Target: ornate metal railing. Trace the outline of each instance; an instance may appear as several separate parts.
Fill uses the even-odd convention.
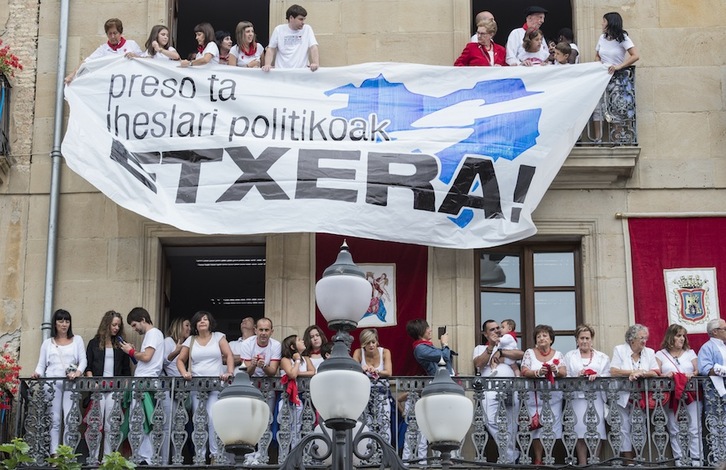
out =
[[[513,468],[532,465],[530,453],[534,437],[530,429],[533,410],[526,406],[535,386],[540,408],[540,440],[544,449],[543,464],[577,464],[575,427],[580,421],[585,423],[584,443],[589,450],[588,465],[625,466],[633,462],[673,466],[672,442],[678,442],[683,452],[678,465],[692,468],[700,466],[712,467],[726,460],[726,397],[720,397],[710,378],[692,378],[679,400],[672,400],[674,389],[672,379],[660,378],[631,382],[626,379],[602,378],[592,381],[581,379],[560,379],[551,384],[544,380],[468,377],[457,377],[475,404],[475,415],[470,433],[454,463],[464,468],[473,468],[493,461]],[[40,465],[49,452],[52,415],[51,403],[58,390],[71,399],[62,440],[82,454],[84,462],[91,467],[98,462],[106,438],[112,449],[120,449],[139,463],[138,449],[144,439],[150,439],[154,452],[150,464],[177,467],[184,464],[202,465],[213,458],[216,464],[232,464],[219,440],[219,452],[206,459],[209,420],[207,406],[213,393],[225,386],[218,378],[196,378],[190,381],[170,378],[142,379],[120,378],[82,378],[72,382],[66,381],[57,390],[52,379],[22,380],[18,418],[15,431],[30,444],[32,457]],[[422,377],[398,377],[372,384],[371,403],[361,419],[366,429],[383,436],[414,466],[427,458],[413,411],[422,390],[430,379]],[[316,414],[311,402],[307,379],[298,381],[299,405],[293,404],[284,385],[277,379],[259,379],[255,382],[273,408],[268,429],[259,442],[257,451],[248,457],[249,465],[271,465],[282,462],[301,437],[316,431]],[[633,461],[619,456],[628,441],[632,443]],[[575,399],[585,400],[585,412],[580,416],[575,410]],[[602,442],[597,428],[604,419],[607,425],[606,439]],[[102,416],[104,398],[111,401],[106,425]],[[189,410],[189,396],[195,396],[199,406]],[[604,415],[597,410],[600,403],[604,404]],[[627,404],[622,413],[618,400]],[[377,456],[364,464],[376,464]],[[697,432],[691,426],[694,415]],[[240,416],[240,425],[244,425],[245,416]],[[560,435],[557,422],[563,424]]]
[[[614,73],[593,115],[584,130],[578,144],[582,146],[637,146],[635,83],[635,66],[631,66]]]

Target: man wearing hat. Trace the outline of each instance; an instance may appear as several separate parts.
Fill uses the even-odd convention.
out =
[[[526,21],[523,27],[515,29],[510,33],[506,45],[506,61],[509,66],[522,65],[517,56],[524,51],[523,46],[523,41],[525,34],[529,31],[539,29],[545,20],[546,9],[538,6],[530,6],[525,10],[526,17]],[[549,57],[549,51],[546,41],[543,40],[541,47],[541,59],[544,63]]]

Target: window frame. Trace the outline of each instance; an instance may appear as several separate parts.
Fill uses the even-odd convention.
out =
[[[565,292],[572,291],[575,295],[575,326],[583,324],[583,271],[582,244],[581,240],[573,241],[562,241],[549,241],[523,242],[485,249],[475,250],[475,289],[477,293],[475,301],[476,344],[479,344],[482,334],[481,325],[486,318],[482,318],[481,296],[483,292],[506,293],[520,293],[520,316],[521,320],[517,327],[518,336],[521,340],[522,350],[535,346],[532,337],[536,325],[535,318],[535,294],[539,292]],[[534,253],[562,253],[564,252],[573,253],[573,259],[574,281],[573,286],[546,286],[534,287]],[[491,253],[515,255],[520,256],[520,288],[486,287],[481,286],[481,258],[483,253]],[[555,330],[556,336],[574,336],[575,329],[569,330]]]

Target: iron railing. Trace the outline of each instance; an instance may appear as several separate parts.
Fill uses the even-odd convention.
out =
[[[529,425],[533,411],[527,408],[527,398],[536,389],[540,405],[541,435],[545,465],[577,465],[575,425],[581,419],[586,424],[585,443],[590,450],[588,460],[590,466],[626,466],[631,463],[665,466],[675,466],[670,445],[675,438],[684,452],[678,465],[692,468],[713,467],[726,460],[726,397],[720,397],[710,378],[700,377],[691,379],[679,400],[673,400],[674,386],[670,378],[656,378],[630,382],[627,378],[559,379],[552,383],[521,378],[488,378],[467,376],[456,378],[475,402],[474,420],[468,436],[453,462],[462,468],[474,468],[493,461],[508,468],[531,467],[530,450],[533,438]],[[206,406],[209,394],[226,386],[217,378],[209,377],[190,380],[163,377],[158,379],[117,377],[113,378],[84,378],[62,382],[62,393],[70,398],[62,441],[83,455],[83,460],[90,468],[97,464],[105,437],[113,449],[123,450],[138,462],[138,449],[147,432],[155,453],[150,464],[158,466],[205,465],[208,417]],[[380,435],[402,454],[412,467],[426,464],[427,454],[419,454],[420,435],[413,410],[429,377],[398,377],[372,384],[371,403],[361,418],[367,429]],[[268,429],[259,442],[257,451],[249,456],[248,464],[267,466],[282,462],[300,438],[316,430],[316,414],[310,398],[309,379],[298,380],[299,406],[290,402],[286,386],[276,378],[255,381],[272,408]],[[40,465],[49,452],[52,415],[51,403],[56,392],[54,379],[22,379],[15,432],[29,443],[33,459]],[[108,424],[104,425],[101,413],[103,395],[113,400]],[[619,457],[626,438],[631,440],[635,459],[627,461]],[[219,452],[211,457],[216,464],[232,464],[219,439]],[[576,416],[573,405],[576,398],[587,400],[584,416]],[[692,401],[697,409],[697,433],[690,431]],[[607,425],[607,438],[601,442],[597,428],[603,418]],[[190,394],[195,394],[200,404],[190,413],[187,404]],[[623,415],[630,425],[629,437],[623,433]],[[627,398],[626,414],[621,414],[618,402]],[[561,417],[562,434],[557,433],[555,412]],[[602,398],[606,410],[603,417],[596,409]],[[240,426],[244,425],[245,416],[239,416]],[[309,461],[313,468],[322,462]],[[675,426],[669,433],[669,419]],[[375,457],[365,464],[376,464]]]
[[[638,146],[637,131],[635,88],[635,66],[630,66],[614,73],[593,115],[584,130],[577,144],[581,146]]]

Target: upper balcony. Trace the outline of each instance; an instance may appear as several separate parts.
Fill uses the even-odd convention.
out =
[[[675,385],[669,377],[630,382],[626,378],[558,379],[552,384],[542,379],[536,382],[542,428],[538,437],[544,446],[544,465],[577,464],[576,443],[576,424],[585,420],[584,442],[589,450],[588,463],[592,469],[599,466],[618,467],[634,464],[674,467],[673,442],[678,442],[684,451],[678,465],[690,468],[715,466],[726,458],[726,396],[719,397],[710,378],[699,377],[690,380],[679,399],[672,399]],[[51,402],[61,392],[68,404],[64,442],[83,455],[82,460],[91,467],[96,464],[104,445],[104,435],[113,449],[117,448],[139,462],[138,449],[147,432],[155,448],[152,466],[178,468],[183,465],[205,465],[209,418],[206,411],[215,398],[213,393],[224,386],[217,377],[197,378],[190,381],[166,377],[157,379],[118,377],[114,378],[86,378],[61,382],[57,388],[52,379],[23,380],[14,431],[30,444],[32,457],[40,465],[49,452],[54,417]],[[486,378],[476,377],[456,377],[475,404],[473,424],[455,463],[456,468],[481,468],[495,462],[508,468],[532,468],[529,454],[534,436],[530,428],[533,411],[530,407],[536,381],[522,378]],[[421,446],[414,407],[430,377],[398,377],[372,383],[370,403],[360,420],[370,430],[392,444],[411,468],[436,466],[441,463]],[[297,381],[301,406],[291,404],[288,387],[278,378],[255,381],[272,407],[268,429],[259,442],[257,451],[247,461],[254,468],[277,468],[302,436],[319,431],[307,379]],[[633,461],[618,458],[627,441],[632,442]],[[221,449],[213,458],[217,466],[232,464]],[[189,416],[186,401],[191,394],[199,403]],[[327,466],[310,455],[308,469]],[[604,419],[607,439],[601,442],[598,427]],[[106,421],[115,424],[103,426],[103,400],[108,400]],[[375,465],[379,459],[376,455],[359,465]],[[575,406],[576,399],[584,399],[585,409]],[[242,427],[246,417],[240,415],[239,422]],[[170,448],[169,459],[161,456]],[[618,401],[627,404],[622,411]]]
[[[603,188],[623,182],[631,177],[640,152],[638,145],[635,90],[635,65],[614,73],[596,110],[551,186],[558,189]]]

